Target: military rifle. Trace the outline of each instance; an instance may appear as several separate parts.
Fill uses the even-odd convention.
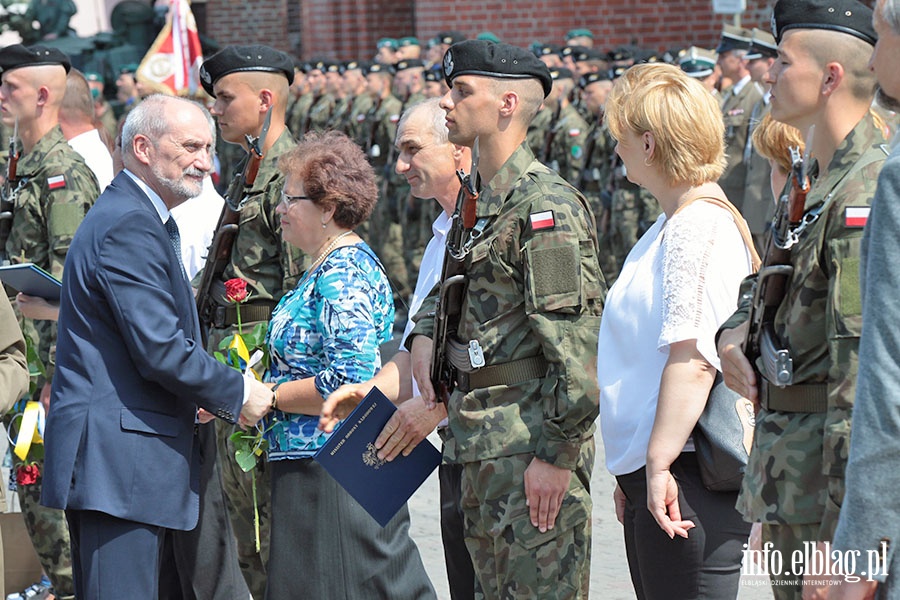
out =
[[[438,299],[435,308],[434,342],[431,369],[431,379],[437,400],[447,403],[456,385],[456,370],[447,357],[447,337],[457,330],[461,315],[464,294],[467,283],[464,266],[469,249],[467,234],[475,227],[476,217],[476,206],[479,195],[478,188],[478,139],[476,138],[472,151],[472,164],[468,175],[462,169],[456,170],[461,185],[447,238]]]
[[[771,233],[762,266],[755,280],[749,318],[749,328],[743,350],[751,364],[756,365],[756,359],[762,357],[763,374],[770,383],[783,387],[791,384],[793,379],[793,366],[789,351],[783,347],[774,331],[774,316],[786,294],[788,282],[793,272],[791,261],[792,246],[798,241],[798,232],[805,210],[806,198],[811,184],[807,173],[813,132],[812,127],[807,137],[805,155],[801,155],[799,147],[790,147],[792,162],[790,190],[779,199],[773,219]]]
[[[223,273],[231,260],[232,249],[237,235],[240,212],[255,181],[264,155],[265,143],[271,120],[272,106],[266,115],[260,135],[256,139],[246,134],[247,150],[242,169],[235,176],[237,183],[231,185],[222,210],[200,279],[196,302],[199,317],[205,337],[207,327],[212,323],[218,305],[217,298],[221,299],[224,295]],[[235,193],[240,197],[232,198]]]
[[[18,139],[18,117],[16,117],[13,134],[9,137],[9,153],[8,157],[6,179],[0,192],[0,263],[6,263],[9,258],[6,254],[6,243],[11,233],[15,196],[18,190],[17,171],[17,164],[20,158],[20,154],[17,143]]]

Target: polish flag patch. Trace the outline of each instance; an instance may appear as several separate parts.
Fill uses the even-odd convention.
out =
[[[67,184],[66,183],[65,175],[56,175],[58,176],[48,177],[47,182],[48,188],[51,190],[65,188]]]
[[[541,230],[550,229],[555,226],[555,221],[553,211],[549,210],[537,213],[532,213],[530,216],[530,220],[533,232]]]
[[[870,211],[870,207],[847,207],[845,210],[845,227],[860,228],[865,227]]]

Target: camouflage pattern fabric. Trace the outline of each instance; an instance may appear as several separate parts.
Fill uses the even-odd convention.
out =
[[[286,125],[296,139],[301,139],[306,132],[303,126],[306,124],[309,111],[313,104],[314,98],[312,94],[308,93],[299,97],[289,106],[286,117]]]
[[[794,551],[800,551],[801,556],[805,550],[804,541],[817,539],[819,529],[818,524],[801,524],[797,525],[779,524],[763,524],[761,534],[761,541],[763,545],[771,541],[774,548],[780,549],[786,565],[788,565],[787,558],[793,556]],[[775,575],[770,572],[769,577],[771,584],[771,589],[775,600],[800,600],[802,595],[802,577],[793,574],[789,577],[785,574]],[[785,565],[781,571],[790,572],[791,568]]]
[[[560,116],[556,123],[552,124],[554,135],[550,148],[550,167],[557,172],[572,185],[576,185],[584,163],[584,155],[589,126],[573,106],[569,105],[562,108]]]
[[[347,127],[346,134],[352,139],[361,147],[365,148],[366,142],[365,136],[367,132],[366,121],[367,115],[374,105],[374,101],[369,93],[364,93],[354,98],[350,110],[347,121]]]
[[[613,176],[615,189],[612,193],[609,222],[609,246],[616,261],[616,271],[608,278],[613,281],[618,275],[628,254],[637,241],[649,228],[660,214],[659,204],[649,192],[626,179],[621,161],[616,157],[618,165]]]
[[[590,498],[588,480],[593,461],[592,439],[599,395],[595,374],[597,336],[606,286],[597,261],[597,242],[586,200],[557,174],[539,163],[524,142],[483,189],[475,214],[484,231],[464,261],[469,280],[456,337],[462,341],[478,340],[488,366],[542,355],[549,365],[545,377],[462,392],[454,391],[448,404],[449,424],[443,455],[448,462],[464,463],[463,505],[466,516],[466,535],[484,597],[581,597],[583,571],[588,570]],[[555,528],[541,535],[528,521],[522,483],[524,470],[533,457],[575,472]],[[433,335],[434,317],[429,315],[418,322],[413,334]],[[531,215],[552,214],[552,225],[532,227]],[[562,577],[573,581],[567,590],[559,582]],[[434,308],[433,294],[422,309]]]
[[[582,445],[581,457],[573,475],[554,528],[542,533],[531,524],[523,486],[524,474],[533,458],[531,453],[467,463],[463,467],[461,504],[465,517],[466,544],[476,569],[475,599],[589,599],[591,536],[591,501],[589,483],[594,460],[593,439]]]
[[[526,136],[526,142],[534,155],[539,157],[543,150],[546,133],[550,126],[553,119],[553,111],[545,105],[539,111],[532,120],[528,128]]]
[[[582,187],[581,191],[585,196],[593,213],[600,250],[600,265],[609,286],[615,281],[619,269],[610,236],[611,202],[612,196],[609,185],[616,142],[604,121],[592,126],[587,136],[584,162],[579,179]]]
[[[45,507],[40,504],[42,481],[40,477],[35,483],[26,485],[17,484],[17,493],[28,533],[43,568],[53,585],[54,593],[59,600],[73,600],[75,597],[68,527],[64,511]],[[35,461],[41,473],[43,473],[43,460]]]
[[[334,106],[332,113],[326,125],[326,129],[339,131],[347,133],[349,116],[353,98],[346,96],[336,100]]]
[[[78,226],[100,193],[96,178],[84,161],[67,143],[60,128],[56,126],[40,139],[28,154],[20,158],[17,171],[19,183],[15,194],[12,227],[5,251],[13,263],[32,262],[52,274],[56,279],[61,279],[66,254]],[[39,336],[39,355],[48,369],[47,380],[52,378],[51,348],[56,343],[56,323],[42,320],[33,322]]]
[[[301,251],[282,241],[279,218],[275,211],[284,185],[284,177],[276,166],[279,157],[292,149],[295,144],[289,132],[284,130],[262,160],[256,180],[241,211],[238,231],[232,251],[231,260],[223,275],[224,279],[239,277],[248,282],[248,290],[253,291],[249,302],[260,301],[276,302],[287,292],[294,288],[309,260]],[[239,561],[243,575],[254,598],[263,599],[265,587],[265,563],[268,559],[269,521],[268,507],[270,491],[267,474],[257,469],[256,491],[260,515],[261,551],[257,554],[255,544],[251,475],[242,471],[235,462],[233,445],[228,439],[235,427],[219,421],[216,427],[218,442],[218,457],[230,517],[238,542]],[[237,326],[223,328],[210,327],[207,350],[213,353],[224,338],[237,332]],[[228,194],[240,197],[236,182],[232,182]],[[251,331],[255,323],[244,323],[244,331]],[[195,279],[196,284],[202,276],[200,272]]]
[[[793,360],[795,384],[819,383],[827,385],[827,412],[815,414],[778,412],[759,410],[750,458],[737,506],[748,520],[782,524],[821,524],[818,540],[832,539],[843,494],[843,476],[849,448],[850,420],[856,385],[858,344],[862,321],[859,282],[860,245],[863,229],[846,224],[846,208],[871,205],[879,171],[886,156],[883,137],[869,116],[864,117],[838,147],[825,175],[815,181],[807,198],[806,209],[822,208],[819,218],[804,231],[792,253],[793,274],[784,300],[774,316],[775,333],[790,351]],[[743,298],[741,310],[722,327],[727,329],[747,318]]]
[[[336,101],[334,97],[329,94],[323,94],[310,108],[307,117],[308,127],[304,134],[308,131],[324,132],[327,128],[335,107]]]

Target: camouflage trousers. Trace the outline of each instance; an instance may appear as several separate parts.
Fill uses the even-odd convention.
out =
[[[660,212],[657,201],[645,190],[636,186],[628,186],[613,191],[609,227],[609,245],[617,263],[617,274],[621,269],[629,252],[643,233],[649,228],[658,216]]]
[[[580,462],[572,477],[554,528],[542,533],[531,524],[529,510],[525,503],[524,472],[534,458],[531,454],[516,455],[464,464],[461,503],[465,518],[465,539],[476,573],[475,599],[588,599],[589,593],[591,537],[591,501],[589,485],[594,458],[594,446],[592,440],[583,447]]]
[[[240,568],[252,596],[256,600],[264,600],[267,576],[266,567],[269,555],[270,523],[270,478],[264,459],[259,460],[256,468],[250,473],[245,473],[238,465],[235,459],[235,449],[229,438],[237,426],[218,419],[216,425],[218,458],[229,517],[235,534]],[[256,552],[253,495],[253,480],[254,476],[260,532],[260,551]]]
[[[56,598],[63,600],[74,599],[74,588],[69,533],[64,511],[45,507],[40,504],[42,482],[40,478],[33,484],[17,486],[17,491],[27,530],[45,572],[51,580]],[[38,461],[39,469],[43,473],[43,461]]]
[[[791,570],[791,558],[795,551],[804,552],[804,543],[815,543],[819,536],[820,523],[806,524],[778,524],[762,523],[761,539],[764,549],[767,542],[773,544],[771,554],[777,551],[785,566],[781,568],[782,573],[778,575],[773,574],[771,565],[767,566],[773,595],[776,600],[801,600],[802,592],[802,577],[797,574],[785,574]]]

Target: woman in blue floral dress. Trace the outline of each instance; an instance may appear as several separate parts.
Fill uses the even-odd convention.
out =
[[[379,259],[352,230],[370,215],[378,195],[374,175],[361,149],[340,132],[322,134],[309,134],[294,150],[280,158],[279,167],[286,176],[280,207],[282,237],[314,260],[297,287],[282,298],[269,322],[270,382],[274,383],[275,403],[266,436],[270,444],[268,456],[272,485],[272,520],[266,599],[305,598],[326,599],[435,598],[416,546],[408,536],[409,514],[405,507],[383,529],[311,458],[330,436],[316,429],[323,400],[342,384],[369,380],[381,366],[380,345],[391,337],[394,313],[391,287]]]

